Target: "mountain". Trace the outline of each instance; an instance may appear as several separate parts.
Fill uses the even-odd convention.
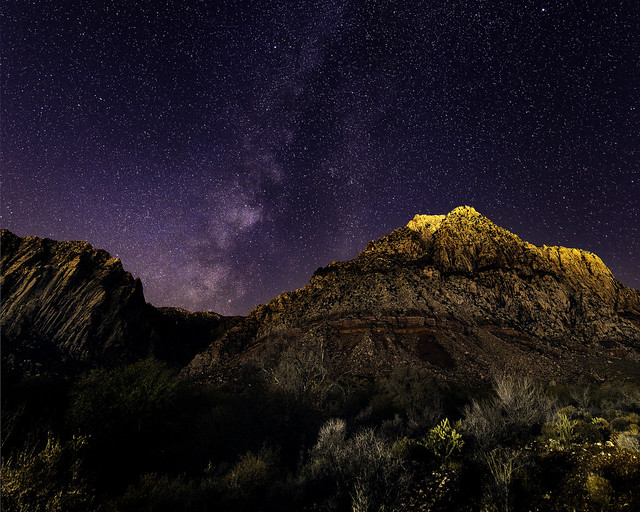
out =
[[[86,242],[61,242],[29,236],[21,238],[6,230],[1,230],[1,261],[2,275],[0,279],[2,352],[3,370],[23,374],[68,372],[80,369],[128,362],[150,355],[178,364],[186,363],[235,321],[213,313],[191,313],[174,308],[155,308],[145,302],[141,283],[124,270],[119,258],[113,258],[105,251],[95,249]]]
[[[337,363],[339,370],[359,377],[384,373],[399,362],[425,367],[441,378],[465,382],[479,381],[501,372],[519,372],[550,381],[583,378],[640,378],[640,293],[618,282],[599,257],[586,251],[556,247],[537,247],[496,225],[470,207],[458,207],[446,215],[416,215],[407,225],[370,244],[352,261],[334,262],[317,270],[304,288],[280,295],[267,304],[260,306],[195,357],[183,373],[199,379],[226,379],[242,364],[280,346],[319,344]]]
[[[192,313],[175,308],[155,308],[145,302],[141,283],[123,269],[120,260],[83,242],[61,242],[33,237],[20,237],[2,230],[1,324],[3,369],[23,374],[55,372],[117,364],[152,355],[182,368],[183,376],[204,380],[233,380],[269,355],[293,347],[302,351],[318,346],[336,371],[356,378],[384,375],[400,362],[428,369],[435,377],[466,383],[482,381],[497,373],[516,372],[549,381],[585,379],[640,379],[640,293],[619,283],[599,257],[583,250],[531,245],[468,207],[458,207],[446,215],[416,215],[407,225],[368,245],[355,259],[318,268],[305,288],[281,294],[266,305],[257,306],[247,317],[226,317],[206,312]]]

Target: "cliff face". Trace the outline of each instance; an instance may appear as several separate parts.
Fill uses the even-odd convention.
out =
[[[257,354],[272,342],[308,343],[320,341],[343,361],[344,370],[357,374],[378,374],[400,361],[430,367],[436,375],[458,380],[478,380],[500,371],[517,371],[552,380],[592,375],[596,378],[640,376],[640,293],[618,283],[599,257],[587,252],[559,247],[535,247],[494,224],[470,207],[459,207],[446,215],[416,216],[409,224],[372,243],[353,261],[333,263],[316,271],[307,286],[294,292],[282,294],[268,304],[256,308],[249,316],[193,360],[185,372],[195,377],[210,378],[224,374],[225,364],[236,364],[241,354]]]
[[[123,270],[120,260],[83,242],[61,242],[33,237],[19,237],[3,229],[1,235],[1,261],[2,275],[0,279],[2,352],[3,369],[20,373],[32,373],[66,371],[71,367],[88,367],[117,364],[153,354],[171,362],[184,363],[209,343],[226,323],[220,316],[213,313],[194,314],[166,308],[157,310],[145,302],[141,283]]]

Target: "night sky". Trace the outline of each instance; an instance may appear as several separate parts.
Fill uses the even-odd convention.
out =
[[[368,242],[404,225],[417,213],[441,214],[465,203],[531,243],[577,247],[597,253],[624,284],[640,289],[640,4],[637,0],[505,1],[315,1],[48,1],[4,0],[1,7],[2,95],[2,202],[0,225],[20,234],[84,240],[121,258],[126,269],[142,279],[148,302],[239,315],[285,291],[304,286],[315,269],[333,260],[353,258]]]

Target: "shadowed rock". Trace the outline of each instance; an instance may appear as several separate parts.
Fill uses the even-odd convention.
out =
[[[184,364],[224,329],[229,321],[213,313],[191,313],[171,308],[156,309],[146,303],[140,281],[124,270],[119,258],[113,258],[105,251],[95,249],[86,242],[61,242],[29,236],[22,238],[2,229],[1,238],[2,256],[1,260],[2,274],[0,282],[1,304],[2,358],[5,371],[24,373],[43,373],[122,363],[152,354],[173,363]]]

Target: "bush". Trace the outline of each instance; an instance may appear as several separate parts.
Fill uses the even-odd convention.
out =
[[[436,424],[443,414],[443,406],[440,392],[432,377],[426,370],[403,365],[397,365],[388,378],[378,383],[378,393],[371,401],[371,412],[374,417],[382,418],[399,417],[405,420],[405,434],[422,433]]]
[[[326,496],[328,489],[333,489],[333,493],[324,505],[331,509],[341,508],[349,503],[350,509],[360,511],[393,509],[405,491],[408,483],[408,477],[401,459],[393,454],[391,445],[384,439],[376,435],[372,429],[363,429],[348,439],[344,420],[333,419],[324,424],[320,430],[317,443],[311,450],[309,460],[303,471],[303,477],[308,482],[325,482],[322,494]]]
[[[338,405],[343,405],[346,395],[335,370],[333,362],[322,340],[312,339],[300,345],[277,347],[274,353],[263,357],[261,361],[257,361],[262,370],[267,382],[286,397],[295,402],[305,402],[318,409],[327,408]]]
[[[576,442],[589,443],[594,443],[604,441],[607,431],[602,424],[594,423],[592,419],[588,418],[575,420],[574,431],[574,439]]]
[[[608,432],[610,427],[609,424],[606,419],[599,417],[596,417],[592,418],[592,424],[602,433],[603,437]]]
[[[130,486],[122,497],[113,506],[119,512],[137,512],[141,510],[152,512],[202,511],[206,510],[207,494],[184,476],[177,476],[151,474],[143,474],[137,486]]]
[[[81,430],[98,436],[131,431],[143,432],[154,428],[158,420],[162,418],[167,409],[176,403],[178,382],[163,363],[150,359],[146,359],[116,370],[97,369],[92,371],[80,381],[73,392],[73,398],[69,416],[72,424]]]
[[[577,425],[577,420],[570,420],[566,414],[558,413],[554,426],[555,439],[561,447],[565,447],[569,445],[574,441],[576,423]]]
[[[109,370],[105,369],[93,370],[76,385],[72,394],[72,402],[68,416],[73,429],[83,435],[91,436],[88,448],[89,465],[95,470],[98,483],[113,485],[123,483],[133,476],[137,479],[138,472],[149,470],[166,458],[166,453],[172,446],[170,424],[180,418],[176,412],[178,400],[178,381],[163,363],[148,359],[117,369]]]
[[[620,432],[615,437],[615,444],[621,449],[636,453],[640,452],[640,434],[628,432]]]
[[[87,441],[85,437],[75,437],[64,445],[49,432],[45,447],[38,451],[32,448],[23,450],[17,456],[2,460],[2,510],[8,512],[29,512],[33,511],[60,512],[84,510],[90,505],[92,494],[81,474],[81,462],[80,453]]]
[[[594,474],[590,474],[585,483],[585,490],[586,490],[589,502],[598,510],[602,510],[606,508],[611,500],[612,488],[608,480],[603,477]]]
[[[614,383],[604,385],[595,392],[595,399],[603,409],[615,409],[624,411],[640,413],[640,388],[636,385],[625,383]]]
[[[225,476],[222,480],[222,487],[229,494],[235,497],[252,496],[265,491],[274,479],[277,468],[277,458],[274,451],[264,447],[259,453],[246,452]]]
[[[445,418],[441,423],[432,429],[428,434],[419,444],[425,447],[440,459],[441,463],[446,463],[450,456],[459,453],[464,445],[462,437],[449,423],[448,418]]]
[[[481,401],[474,400],[464,409],[464,428],[473,438],[477,446],[483,450],[487,450],[501,442],[514,441],[531,433],[533,429],[540,427],[551,415],[555,407],[555,402],[545,395],[541,387],[527,379],[519,380],[505,378],[494,381],[494,397]]]
[[[612,419],[610,423],[611,430],[614,432],[623,432],[629,429],[631,422],[629,416],[619,416]]]
[[[487,490],[487,502],[496,509],[507,512],[512,509],[512,504],[513,500],[512,491],[513,482],[516,477],[520,475],[525,465],[526,460],[522,451],[502,448],[497,448],[483,455],[482,460],[487,469],[490,476],[489,483]]]

